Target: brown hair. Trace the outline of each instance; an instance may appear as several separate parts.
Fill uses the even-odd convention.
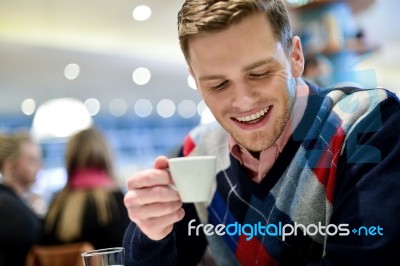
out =
[[[66,168],[68,176],[71,176],[76,169],[89,169],[87,168],[103,170],[108,176],[113,176],[113,169],[110,149],[102,133],[97,129],[92,127],[81,131],[71,137],[66,148],[65,159]]]
[[[22,144],[25,143],[29,142],[33,142],[33,141],[29,135],[30,134],[19,132],[21,133],[16,133],[8,135],[0,135],[0,172],[4,171],[3,170],[5,160],[16,160],[18,157],[20,153]]]
[[[186,0],[178,14],[178,33],[181,48],[187,62],[190,62],[189,53],[189,41],[191,36],[207,33],[217,32],[225,29],[234,23],[236,23],[251,15],[260,13],[265,15],[266,20],[270,23],[274,35],[282,44],[286,51],[290,51],[292,35],[289,19],[283,0]]]

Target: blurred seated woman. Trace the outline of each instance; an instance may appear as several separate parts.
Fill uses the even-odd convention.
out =
[[[124,195],[114,178],[111,153],[107,141],[98,129],[90,128],[79,132],[71,138],[67,144],[65,157],[66,169],[68,178],[65,186],[54,198],[45,219],[42,244],[49,245],[86,241],[91,243],[96,249],[117,246],[121,246],[124,232],[129,222],[128,215],[123,203]]]
[[[31,246],[39,242],[41,233],[41,221],[29,206],[28,202],[23,199],[31,186],[36,180],[36,176],[42,166],[42,155],[40,146],[33,141],[28,134],[22,133],[15,133],[10,135],[0,135],[0,170],[1,174],[0,197],[0,265],[4,265],[23,266],[28,252]]]

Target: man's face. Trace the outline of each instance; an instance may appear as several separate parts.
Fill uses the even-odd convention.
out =
[[[20,155],[17,160],[14,166],[13,173],[14,178],[18,179],[19,183],[25,186],[29,186],[36,181],[36,177],[38,173],[42,166],[42,159],[41,148],[36,143],[26,142],[21,145]]]
[[[300,44],[295,45],[288,58],[279,42],[274,38],[271,28],[263,15],[255,15],[233,25],[224,31],[196,37],[190,40],[190,71],[205,102],[217,120],[238,143],[250,151],[260,151],[270,147],[281,134],[289,120],[295,94],[295,81],[293,77],[299,77],[303,69],[297,65],[293,70],[291,64],[300,64],[296,60],[302,57]]]

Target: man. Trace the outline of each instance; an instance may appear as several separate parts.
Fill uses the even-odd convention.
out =
[[[222,265],[382,265],[397,264],[400,258],[397,248],[400,244],[400,231],[397,226],[400,216],[397,211],[400,206],[400,167],[398,163],[400,152],[400,107],[398,99],[390,92],[380,89],[362,90],[354,88],[341,88],[322,90],[301,80],[304,62],[300,39],[292,35],[285,7],[282,0],[211,0],[205,1],[187,0],[180,11],[178,18],[180,44],[199,91],[218,123],[201,126],[193,130],[185,141],[182,151],[184,156],[203,155],[216,155],[218,159],[215,190],[208,203],[183,206],[176,191],[170,188],[171,181],[166,157],[155,159],[154,168],[135,173],[127,182],[128,190],[124,201],[133,222],[128,228],[124,241],[129,265],[195,265],[203,254],[206,244],[215,264]]]
[[[41,147],[30,138],[30,136],[24,133],[17,133],[13,134],[0,136],[0,172],[2,175],[2,181],[0,185],[0,215],[1,219],[0,226],[0,265],[7,265],[24,266],[26,257],[31,246],[39,242],[41,234],[41,220],[34,212],[24,198],[30,187],[36,180],[36,176],[42,166],[42,154]]]

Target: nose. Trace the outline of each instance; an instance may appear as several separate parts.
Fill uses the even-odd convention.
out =
[[[257,99],[257,95],[256,94],[254,89],[253,91],[251,84],[245,82],[241,82],[241,83],[236,84],[233,89],[232,98],[232,106],[238,108],[244,109],[248,108],[252,108],[254,103]]]

